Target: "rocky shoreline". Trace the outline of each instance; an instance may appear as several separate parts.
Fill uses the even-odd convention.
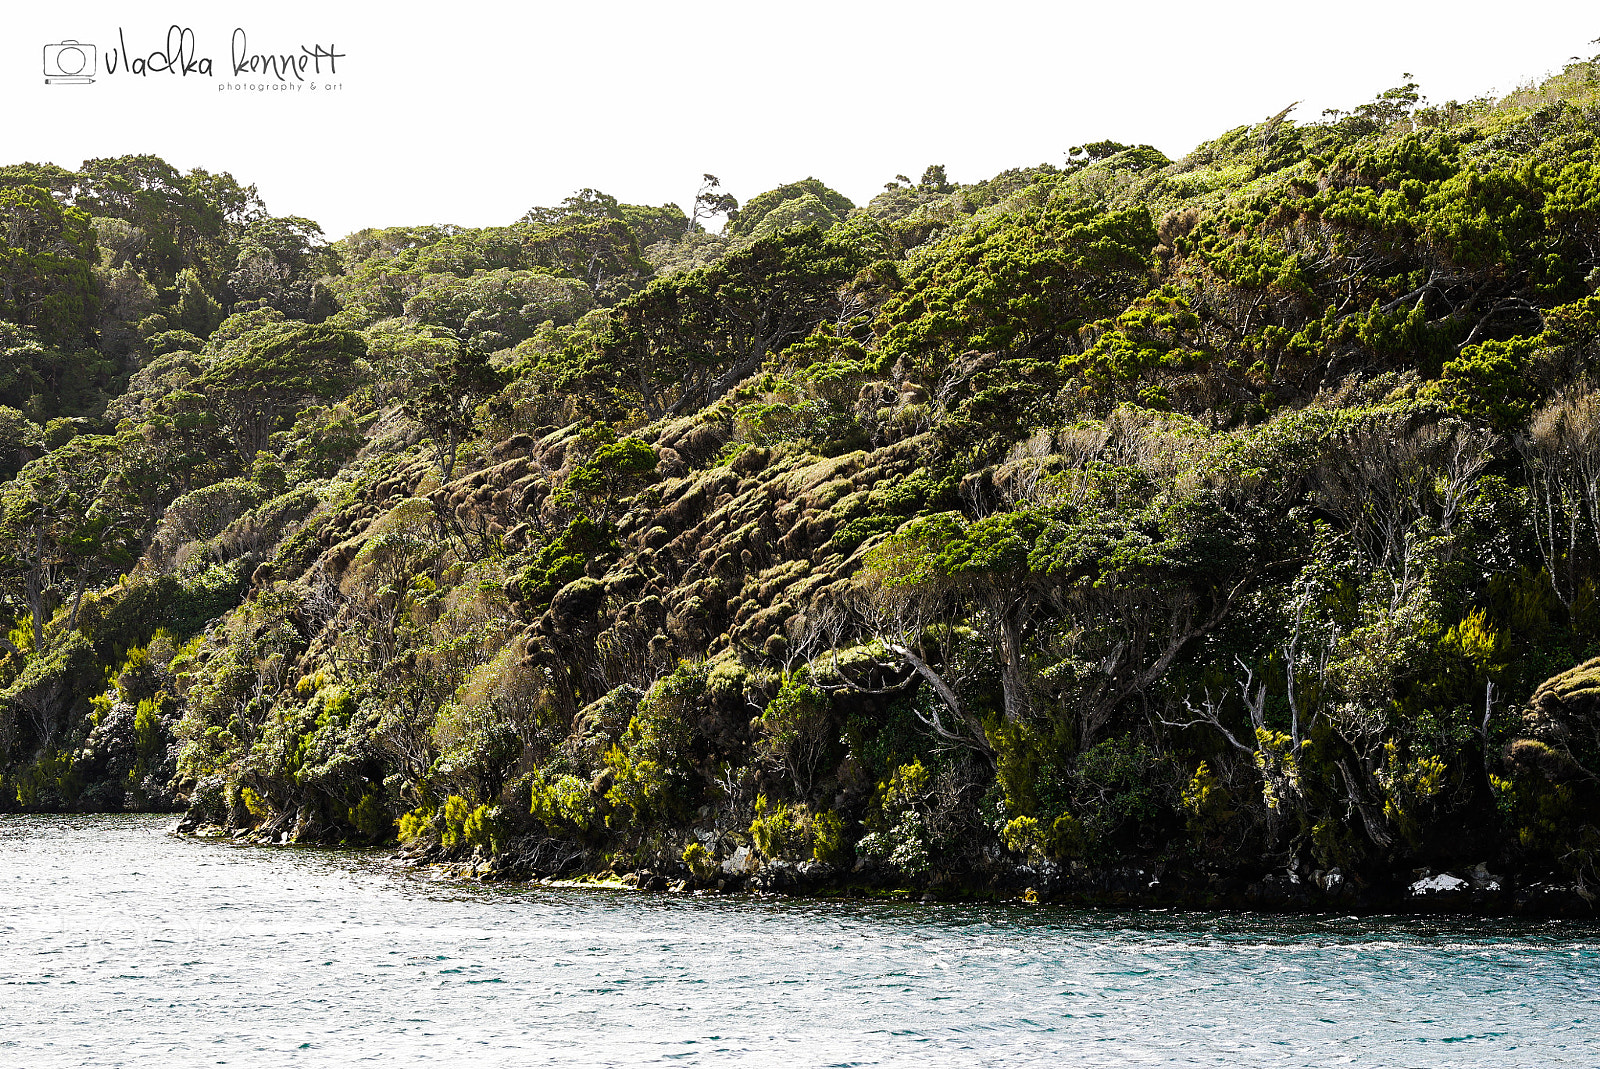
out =
[[[922,883],[907,881],[887,868],[862,859],[847,871],[818,861],[792,862],[764,857],[743,846],[721,862],[714,874],[697,875],[682,861],[625,871],[585,862],[582,851],[569,852],[565,864],[551,865],[550,839],[491,855],[449,859],[432,850],[399,849],[393,856],[401,864],[435,869],[442,878],[486,883],[519,882],[554,887],[593,887],[653,893],[713,895],[751,893],[803,897],[851,897],[924,901],[990,901],[1123,910],[1167,909],[1302,914],[1451,914],[1538,919],[1596,919],[1600,914],[1592,891],[1551,874],[1500,874],[1486,862],[1448,870],[1424,868],[1379,879],[1345,875],[1340,869],[1233,874],[1202,873],[1165,863],[1133,864],[1094,869],[1078,864],[1013,865],[963,879],[949,878]],[[184,821],[172,830],[182,838],[273,846],[289,845],[287,838]]]

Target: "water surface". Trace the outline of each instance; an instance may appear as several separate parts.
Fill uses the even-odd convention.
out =
[[[1563,922],[1083,912],[1023,907],[828,903],[736,897],[700,898],[565,889],[460,887],[391,865],[383,855],[186,842],[164,835],[170,816],[0,817],[0,1066],[193,1066],[888,1065],[1538,1067],[1599,1065],[1600,927]]]

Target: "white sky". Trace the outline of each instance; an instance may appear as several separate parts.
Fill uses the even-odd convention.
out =
[[[1103,138],[1153,144],[1175,157],[1232,126],[1261,120],[1297,99],[1302,120],[1364,102],[1412,71],[1435,103],[1509,89],[1600,50],[1600,8],[1591,3],[1363,0],[1335,4],[1234,1],[1224,3],[871,0],[797,3],[709,2],[494,3],[453,0],[369,3],[293,0],[262,4],[80,0],[58,7],[8,0],[0,10],[0,162],[52,161],[72,168],[90,157],[153,152],[184,170],[198,165],[256,183],[272,212],[310,216],[333,237],[363,226],[434,222],[499,225],[588,185],[633,202],[689,204],[702,172],[714,172],[739,200],[811,173],[862,203],[898,172],[916,178],[930,161],[945,163],[953,180],[977,180],[1011,166],[1060,161],[1070,145]],[[222,92],[234,27],[245,29],[251,52],[290,51],[322,42],[342,51],[335,92]],[[195,30],[196,54],[216,60],[216,77],[104,75],[104,58],[122,31],[136,55],[160,50],[173,22]],[[94,85],[45,85],[42,46],[67,37],[99,46],[102,75]]]

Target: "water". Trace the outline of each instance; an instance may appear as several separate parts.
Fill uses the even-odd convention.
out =
[[[171,817],[0,817],[0,1066],[297,1066],[782,1065],[1363,1066],[1600,1066],[1600,1034],[1592,1027],[1600,994],[1600,927],[1449,919],[1282,918],[1170,913],[1091,913],[1020,907],[831,903],[745,898],[696,898],[564,889],[460,887],[391,865],[382,854],[260,848],[179,841],[162,834]]]

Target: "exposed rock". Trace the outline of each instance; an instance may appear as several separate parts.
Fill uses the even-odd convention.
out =
[[[724,874],[731,876],[744,875],[754,871],[757,867],[758,861],[749,847],[741,845],[727,858],[722,862],[721,869]]]
[[[1471,887],[1468,881],[1448,873],[1441,873],[1436,875],[1426,876],[1415,881],[1409,885],[1409,892],[1414,897],[1437,897],[1454,895]]]

